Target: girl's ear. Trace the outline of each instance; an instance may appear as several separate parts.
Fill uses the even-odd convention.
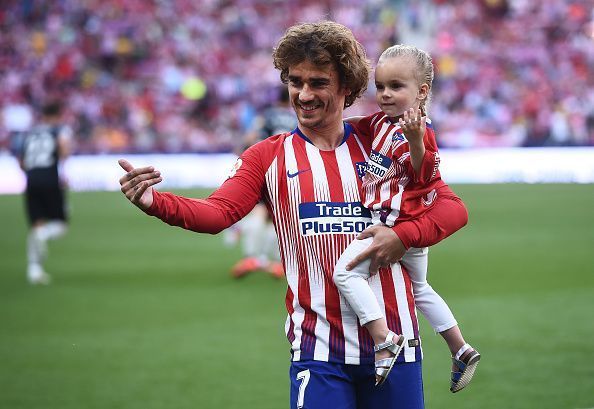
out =
[[[424,83],[420,85],[417,98],[422,101],[427,99],[430,89],[429,85],[425,83]]]

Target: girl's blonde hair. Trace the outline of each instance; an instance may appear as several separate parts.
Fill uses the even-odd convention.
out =
[[[434,70],[431,56],[425,51],[413,46],[400,44],[396,44],[386,49],[380,56],[378,60],[378,65],[391,58],[398,57],[410,57],[412,61],[416,64],[415,77],[420,85],[426,83],[429,87],[427,98],[420,102],[420,107],[426,115],[432,94],[432,85],[434,77]]]

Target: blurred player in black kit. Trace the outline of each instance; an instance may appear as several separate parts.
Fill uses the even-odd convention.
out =
[[[41,119],[37,125],[22,135],[18,148],[18,155],[19,163],[26,175],[27,181],[25,195],[25,203],[30,230],[28,235],[27,248],[27,277],[30,284],[49,284],[50,277],[43,268],[43,263],[47,255],[47,241],[61,237],[67,231],[67,221],[65,191],[65,182],[60,175],[60,165],[70,153],[71,136],[72,132],[68,126],[63,125],[61,121],[62,105],[59,101],[52,101],[43,105]]]
[[[291,107],[289,100],[288,90],[284,87],[278,90],[279,94],[276,103],[263,110],[261,114],[254,119],[254,124],[244,139],[244,145],[242,151],[254,144],[269,137],[270,136],[292,131],[297,127],[297,122],[295,114]]]
[[[235,264],[231,271],[233,277],[240,278],[253,271],[264,271],[278,278],[283,277],[284,273],[280,259],[276,233],[265,206],[260,202],[254,208],[251,213],[239,222],[234,228],[230,229],[226,237],[227,242],[233,242],[234,236],[241,241],[243,258]],[[275,103],[262,111],[255,119],[251,131],[246,134],[243,142],[242,151],[254,144],[270,136],[292,131],[297,127],[296,115],[290,105],[287,88],[283,87],[278,90],[279,94]]]

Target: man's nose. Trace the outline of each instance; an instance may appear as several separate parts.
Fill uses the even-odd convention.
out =
[[[299,100],[303,102],[307,102],[312,100],[314,99],[314,95],[310,87],[306,84],[305,84],[300,91],[299,96]]]

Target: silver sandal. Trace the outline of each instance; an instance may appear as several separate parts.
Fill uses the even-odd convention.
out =
[[[374,352],[376,353],[383,350],[388,350],[394,355],[389,358],[385,358],[375,362],[375,374],[380,378],[376,381],[375,386],[380,386],[385,382],[405,344],[405,337],[402,335],[398,335],[391,331],[389,331],[387,336],[385,342],[378,344],[374,346]],[[398,341],[394,342],[394,337],[398,337]]]
[[[451,372],[451,383],[450,390],[453,394],[465,388],[469,384],[473,377],[481,356],[478,352],[468,344],[464,344],[452,359],[456,370]],[[459,358],[469,349],[472,350],[463,361]]]

